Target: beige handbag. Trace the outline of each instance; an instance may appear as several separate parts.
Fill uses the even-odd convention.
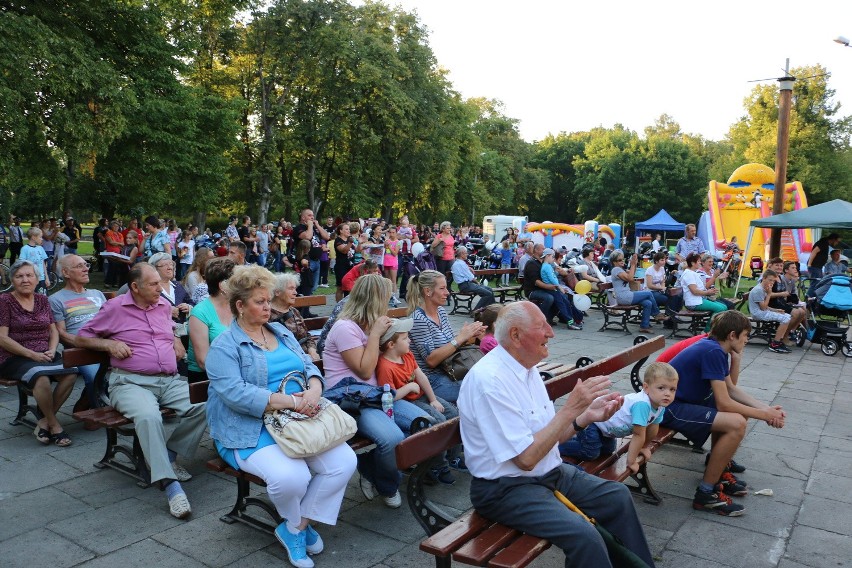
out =
[[[350,415],[341,410],[339,406],[321,396],[318,403],[319,411],[313,418],[290,409],[284,410],[276,410],[264,413],[263,421],[267,430],[285,454],[292,458],[304,458],[314,456],[334,447],[352,438],[357,430],[357,423]],[[304,374],[300,371],[293,371],[283,378],[278,392],[283,393],[287,383],[295,380],[304,392],[307,386]]]

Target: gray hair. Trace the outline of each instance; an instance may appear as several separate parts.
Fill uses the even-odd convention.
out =
[[[458,259],[463,253],[467,253],[468,249],[463,245],[461,245],[455,248],[455,255]]]
[[[277,295],[283,292],[289,285],[293,284],[298,287],[301,279],[299,274],[292,272],[286,272],[282,273],[275,273],[274,276],[275,282],[273,288],[273,295]]]
[[[22,268],[27,266],[32,267],[33,271],[38,274],[35,264],[28,260],[19,259],[10,268],[10,277],[14,278],[17,272]]]
[[[624,260],[624,253],[619,250],[615,250],[610,256],[610,262],[613,264],[620,261]]]
[[[448,221],[444,221],[439,226],[441,231],[448,227],[450,227],[453,225]]]
[[[164,252],[160,252],[155,254],[154,254],[148,259],[148,263],[152,266],[156,268],[157,264],[163,260],[167,260],[172,261],[172,257],[171,254]]]
[[[494,336],[498,344],[506,346],[511,342],[510,335],[511,329],[527,327],[530,323],[529,310],[529,306],[538,309],[535,305],[528,301],[520,301],[507,304],[501,309],[494,325]]]

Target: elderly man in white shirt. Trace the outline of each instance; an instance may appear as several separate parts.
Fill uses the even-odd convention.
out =
[[[557,446],[593,422],[604,421],[613,415],[623,402],[623,396],[609,392],[609,377],[596,377],[578,382],[566,403],[556,412],[535,365],[548,355],[548,340],[555,335],[539,309],[531,302],[515,302],[503,308],[495,325],[495,335],[499,345],[474,366],[463,381],[458,402],[466,463],[473,477],[470,492],[472,504],[482,516],[510,527],[550,541],[564,550],[566,566],[612,567],[604,541],[592,525],[568,509],[553,495],[557,489],[588,515],[595,518],[652,568],[654,563],[629,491],[623,484],[600,479],[562,462]]]

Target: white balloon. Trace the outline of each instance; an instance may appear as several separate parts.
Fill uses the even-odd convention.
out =
[[[575,265],[573,268],[574,272],[578,274],[585,274],[588,272],[589,268],[588,266],[584,264],[579,264],[581,265]]]
[[[575,294],[573,297],[573,302],[575,307],[580,311],[584,312],[590,309],[592,303],[591,298],[587,295],[583,295]]]

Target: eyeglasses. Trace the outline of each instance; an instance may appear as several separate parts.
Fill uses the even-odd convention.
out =
[[[84,269],[88,270],[90,268],[90,264],[88,262],[84,262],[71,266],[70,268],[78,270]]]
[[[170,269],[174,270],[174,266],[173,262],[170,261],[166,263],[158,263],[156,266],[157,269],[164,268]]]

